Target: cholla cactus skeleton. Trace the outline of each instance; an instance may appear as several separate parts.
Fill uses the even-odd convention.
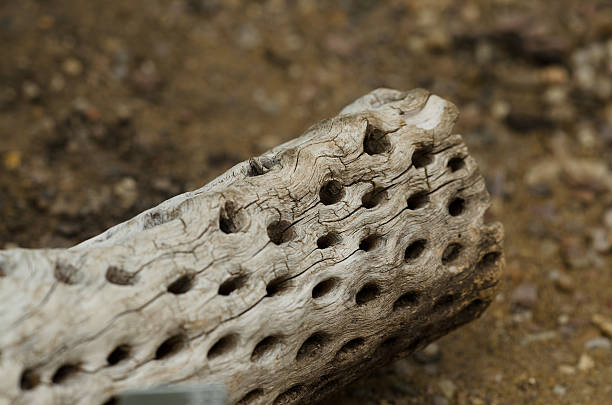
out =
[[[458,114],[454,105],[421,89],[408,92],[380,89],[360,98],[335,117],[313,126],[302,136],[235,167],[203,188],[174,198],[69,250],[14,250],[0,251],[0,404],[110,404],[119,391],[155,385],[203,381],[225,385],[232,404],[291,404],[314,400],[398,355],[409,353],[478,316],[491,302],[503,263],[500,224],[485,225],[482,217],[489,203],[484,181],[460,137],[450,132]]]

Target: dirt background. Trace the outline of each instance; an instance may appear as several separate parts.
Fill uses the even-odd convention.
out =
[[[22,0],[0,2],[0,247],[66,247],[90,237],[178,193],[200,187],[236,163],[295,136],[319,119],[334,115],[347,103],[378,86],[405,89],[424,87],[456,103],[463,113],[457,127],[481,166],[494,201],[487,217],[505,223],[507,264],[502,291],[484,316],[409,359],[402,359],[347,388],[328,404],[606,404],[612,397],[612,259],[612,2],[591,0],[391,1],[343,0],[337,2],[297,0],[134,0],[128,1]]]

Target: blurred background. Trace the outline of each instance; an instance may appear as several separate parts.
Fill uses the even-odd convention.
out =
[[[329,404],[433,404],[437,405],[568,404],[605,404],[612,398],[612,88],[612,1],[600,0],[391,0],[387,1],[239,0],[22,0],[0,2],[0,247],[69,247],[176,194],[200,187],[236,163],[294,137],[316,121],[336,114],[344,105],[378,86],[405,89],[424,87],[457,104],[462,114],[455,130],[463,134],[487,181],[493,200],[487,219],[502,221],[506,228],[506,269],[501,294],[482,318],[446,337],[411,358],[400,360],[341,391]]]

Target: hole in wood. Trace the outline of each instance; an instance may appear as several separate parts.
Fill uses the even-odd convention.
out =
[[[278,295],[284,292],[284,291],[288,286],[287,280],[284,278],[279,277],[275,279],[268,283],[266,287],[266,292],[268,297],[270,297]]]
[[[417,168],[421,168],[426,166],[432,163],[434,158],[433,153],[433,145],[427,145],[416,149],[412,156],[412,164]]]
[[[297,361],[301,361],[307,359],[311,359],[320,355],[322,352],[326,344],[329,343],[329,336],[325,333],[321,332],[317,332],[312,335],[307,339],[303,343],[297,353],[296,358]]]
[[[167,288],[167,292],[177,295],[183,294],[189,291],[193,286],[194,274],[184,274],[171,283]]]
[[[406,262],[411,262],[415,260],[422,255],[427,245],[427,241],[424,239],[419,239],[414,241],[406,248],[404,257]]]
[[[317,247],[320,249],[326,249],[340,242],[341,240],[340,236],[336,233],[334,232],[330,232],[318,238],[316,244],[317,242]]]
[[[382,241],[379,235],[373,234],[372,234],[361,240],[359,244],[359,249],[368,252],[378,247]]]
[[[370,124],[368,124],[366,128],[363,145],[366,153],[370,155],[379,154],[389,151],[391,148],[391,144],[385,132],[375,127]]]
[[[113,396],[109,398],[101,405],[118,405],[119,403],[119,398],[115,396]]]
[[[458,216],[462,214],[465,210],[465,201],[463,198],[457,197],[452,200],[448,206],[448,211],[451,216]]]
[[[478,271],[485,271],[490,269],[496,266],[498,261],[501,257],[501,252],[489,252],[482,257],[479,261],[476,267]]]
[[[128,345],[123,344],[116,347],[107,357],[107,361],[108,365],[112,366],[117,364],[124,360],[126,360],[129,356],[132,348]]]
[[[401,296],[394,302],[393,307],[394,311],[410,307],[417,306],[420,294],[414,291],[409,291]]]
[[[438,299],[435,303],[433,309],[435,311],[440,310],[444,310],[449,307],[455,302],[456,298],[454,294],[446,294]]]
[[[54,276],[56,280],[62,283],[69,285],[73,285],[77,284],[80,278],[79,272],[77,268],[71,264],[63,263],[56,263],[54,271]]]
[[[135,285],[135,275],[132,273],[115,266],[109,266],[106,272],[105,277],[108,282],[113,284],[122,286],[131,285]]]
[[[175,219],[179,216],[179,212],[177,210],[173,210],[169,212],[156,212],[148,213],[145,217],[143,223],[143,230],[151,229],[152,228],[166,223],[171,221]]]
[[[364,285],[358,292],[355,297],[356,305],[364,305],[376,299],[381,293],[380,289],[376,283],[371,282]]]
[[[429,194],[425,191],[419,191],[410,196],[407,201],[407,205],[408,209],[412,210],[416,210],[425,207],[429,201]]]
[[[375,187],[374,189],[368,192],[362,196],[362,206],[367,209],[373,208],[380,204],[383,200],[387,198],[387,194],[386,190],[382,187]]]
[[[315,299],[320,298],[326,295],[332,291],[336,287],[338,283],[338,279],[334,278],[329,278],[320,282],[313,288],[312,293],[312,297]]]
[[[250,391],[241,399],[238,401],[236,405],[248,405],[252,404],[257,401],[262,397],[264,393],[263,389],[259,388]]]
[[[485,310],[490,303],[483,300],[479,298],[477,298],[460,311],[459,316],[464,317],[469,320],[473,319],[474,315],[481,312]]]
[[[51,379],[53,384],[60,384],[65,382],[75,375],[79,370],[79,366],[75,364],[64,364],[56,370]]]
[[[386,339],[380,343],[376,350],[377,353],[386,355],[387,354],[391,352],[395,349],[399,342],[399,338],[397,336],[393,336]]]
[[[284,392],[277,396],[272,405],[287,405],[295,402],[301,398],[304,394],[306,392],[306,388],[302,385],[297,384],[293,386]]]
[[[277,348],[281,345],[281,339],[276,336],[268,336],[259,342],[255,347],[251,355],[251,361],[259,361],[263,359],[267,355],[273,352]]]
[[[238,214],[238,210],[236,208],[234,203],[228,200],[221,209],[219,219],[219,227],[221,231],[227,234],[235,233],[239,231],[243,226],[241,218]]]
[[[225,281],[220,285],[218,290],[218,294],[223,296],[227,296],[231,294],[235,291],[243,287],[246,283],[246,276],[234,276]]]
[[[234,348],[237,342],[237,336],[232,334],[223,337],[216,342],[209,350],[207,356],[208,359],[211,360],[218,358],[227,354]]]
[[[462,245],[458,243],[450,243],[445,249],[442,255],[442,264],[446,265],[456,260],[460,255],[463,249]]]
[[[267,233],[269,238],[274,244],[279,245],[286,242],[290,241],[293,237],[293,232],[291,228],[291,223],[287,221],[283,220],[278,220],[280,221],[275,221],[269,224],[267,228]]]
[[[165,359],[175,354],[184,348],[187,342],[187,337],[184,333],[180,333],[170,337],[160,344],[156,351],[155,356],[155,360]]]
[[[449,160],[447,166],[451,171],[451,172],[455,172],[465,167],[465,162],[463,158],[459,157],[453,157],[453,158]]]
[[[40,377],[37,372],[32,369],[24,369],[21,375],[20,382],[20,388],[23,390],[30,390],[35,388],[40,382]]]
[[[252,158],[248,160],[247,176],[251,177],[258,176],[262,175],[266,173],[274,166],[279,163],[277,159],[263,158]]]
[[[336,359],[340,361],[345,361],[356,355],[360,353],[365,345],[365,339],[360,337],[351,340],[346,343],[340,348],[336,354]]]
[[[329,205],[334,204],[340,201],[344,197],[345,191],[342,184],[336,180],[330,180],[324,184],[321,188],[319,192],[320,201],[325,205]]]

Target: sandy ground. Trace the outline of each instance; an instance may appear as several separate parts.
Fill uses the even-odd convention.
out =
[[[484,316],[410,359],[402,359],[341,391],[329,404],[606,404],[612,397],[612,167],[612,2],[601,0],[386,1],[344,0],[336,2],[297,0],[134,0],[130,1],[26,0],[0,3],[0,247],[68,247],[178,193],[197,188],[236,163],[295,136],[317,120],[331,116],[353,99],[379,86],[406,89],[422,86],[456,103],[462,112],[457,128],[480,163],[494,201],[487,217],[505,223],[507,264],[502,291]]]

